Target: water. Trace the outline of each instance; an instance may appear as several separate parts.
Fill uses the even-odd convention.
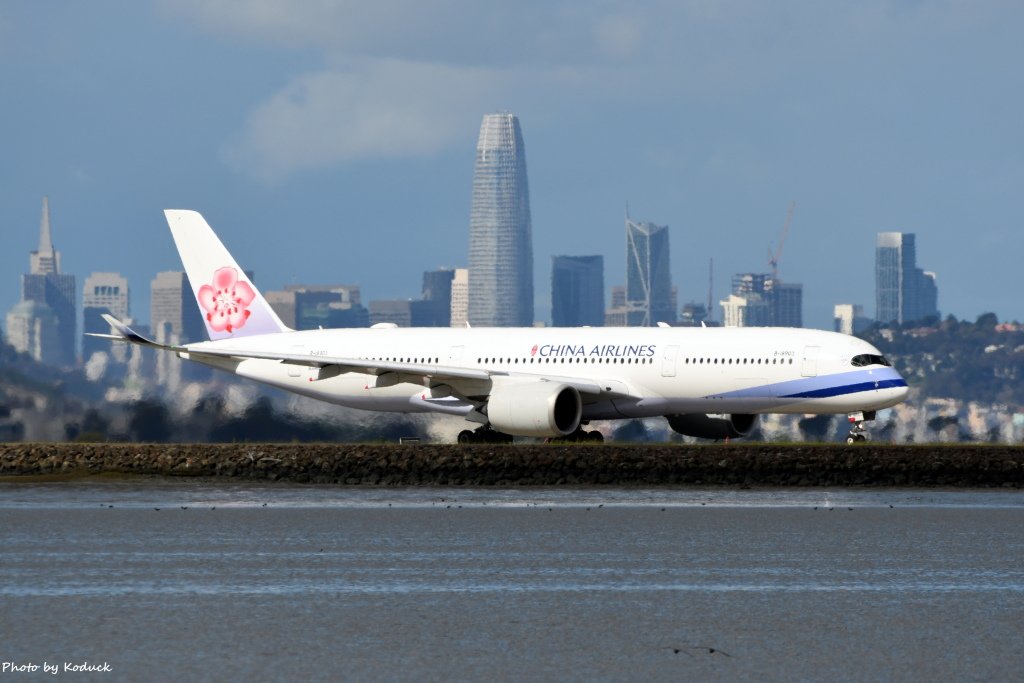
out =
[[[777,490],[661,489],[375,489],[141,480],[0,486],[0,661],[18,663],[107,662],[112,673],[60,673],[76,680],[466,680],[1020,680],[1024,666],[1024,491]],[[43,679],[43,672],[0,674],[0,678]]]

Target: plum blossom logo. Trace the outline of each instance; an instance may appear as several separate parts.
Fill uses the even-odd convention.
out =
[[[217,332],[226,331],[230,334],[243,326],[251,314],[248,307],[255,297],[255,292],[247,282],[239,281],[237,271],[231,267],[221,267],[214,272],[212,284],[204,284],[199,290],[197,295],[199,303],[205,311],[205,316],[211,330]]]
[[[538,345],[535,344],[532,348],[531,351],[531,356],[536,356],[536,355],[538,351]]]

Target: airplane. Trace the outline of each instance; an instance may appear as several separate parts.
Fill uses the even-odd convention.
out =
[[[277,388],[343,406],[372,411],[458,415],[478,427],[459,432],[458,443],[503,443],[517,436],[569,441],[601,441],[602,432],[584,429],[593,421],[665,417],[673,430],[683,435],[718,440],[749,436],[762,413],[847,414],[851,426],[847,443],[867,440],[866,422],[875,419],[877,411],[899,404],[908,394],[908,384],[875,347],[853,336],[811,329],[711,327],[565,328],[400,328],[391,323],[356,329],[289,330],[282,322],[198,211],[167,209],[165,215],[211,340],[179,345],[158,343],[139,334],[112,316],[104,315],[112,330],[105,338],[151,347]]]

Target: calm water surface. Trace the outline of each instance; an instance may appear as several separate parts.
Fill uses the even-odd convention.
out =
[[[567,680],[1022,680],[1024,671],[1024,491],[783,490],[670,489],[373,489],[142,480],[0,486],[0,661],[18,664],[109,663],[112,673],[59,673],[63,680],[398,680],[402,681]],[[53,680],[41,671],[0,674],[0,680]]]

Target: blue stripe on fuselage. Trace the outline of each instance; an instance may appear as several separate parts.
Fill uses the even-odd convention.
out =
[[[908,386],[902,378],[857,383],[853,384],[832,386],[819,389],[778,396],[778,398],[824,398],[874,390]]]
[[[758,386],[708,396],[707,398],[789,398],[794,399],[831,397],[873,390],[907,386],[905,381],[893,368],[871,368],[830,375],[817,376]]]

